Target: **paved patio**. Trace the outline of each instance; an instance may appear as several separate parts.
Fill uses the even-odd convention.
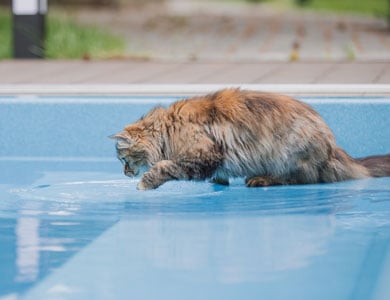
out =
[[[297,94],[329,94],[390,95],[390,64],[381,62],[342,62],[338,63],[306,62],[284,63],[280,62],[266,63],[174,63],[152,62],[138,62],[126,60],[92,61],[61,61],[39,60],[10,60],[0,62],[0,94],[7,94],[28,93],[32,94],[63,93],[73,94],[88,93],[120,93],[124,94],[135,93],[145,93],[163,91],[170,94],[179,93],[185,94],[190,93],[204,92],[226,86],[241,86],[284,93]],[[183,85],[191,86],[183,89]]]
[[[151,62],[140,62],[125,60],[91,61],[61,61],[39,60],[9,60],[0,62],[0,85],[9,84],[43,84],[47,85],[54,84],[271,84],[381,84],[390,84],[390,63],[378,62],[334,62],[330,63],[316,62],[298,62],[290,63],[274,62],[266,63],[262,62],[250,63],[177,63]]]

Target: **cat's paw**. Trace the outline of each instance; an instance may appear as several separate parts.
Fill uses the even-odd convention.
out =
[[[157,188],[158,186],[153,185],[142,180],[138,183],[137,188],[139,190],[148,190]]]
[[[145,172],[137,186],[137,189],[140,190],[147,190],[154,189],[160,186],[162,183],[157,180],[156,179],[151,172]]]
[[[137,186],[137,189],[140,190],[147,190],[151,188],[147,188],[147,186],[141,181],[140,181]]]

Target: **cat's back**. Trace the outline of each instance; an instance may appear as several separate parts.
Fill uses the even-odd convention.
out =
[[[246,124],[251,124],[255,121],[271,119],[275,120],[278,119],[286,121],[289,119],[294,119],[298,116],[309,115],[317,116],[317,113],[309,106],[288,96],[271,93],[241,90],[239,89],[225,89],[212,94],[200,97],[196,97],[176,102],[168,108],[167,113],[174,119],[189,122],[203,124],[227,122]]]
[[[191,98],[175,102],[174,104],[169,107],[167,113],[174,118],[195,123],[211,123],[225,118],[231,119],[242,111],[244,107],[244,103],[242,101],[242,92],[238,90],[227,89],[209,95]]]

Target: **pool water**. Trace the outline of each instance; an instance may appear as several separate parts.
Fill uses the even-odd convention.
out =
[[[0,96],[0,299],[186,299],[390,299],[390,177],[325,184],[246,189],[242,179],[234,179],[229,187],[214,185],[208,182],[182,181],[167,182],[157,190],[142,192],[135,189],[139,178],[129,179],[122,174],[122,166],[115,158],[114,143],[106,137],[120,130],[124,125],[137,119],[155,105],[167,105],[178,98],[173,97],[33,96]],[[354,157],[390,153],[390,97],[359,97],[330,98],[312,97],[300,99],[309,103],[323,116],[334,132],[339,145]]]

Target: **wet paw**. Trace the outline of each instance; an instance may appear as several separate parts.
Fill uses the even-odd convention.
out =
[[[137,188],[139,190],[145,190],[152,189],[152,187],[149,187],[146,185],[145,184],[142,180],[138,183]]]
[[[154,189],[160,186],[162,183],[156,181],[152,174],[149,172],[145,172],[137,186],[137,189],[140,190],[147,190]]]

